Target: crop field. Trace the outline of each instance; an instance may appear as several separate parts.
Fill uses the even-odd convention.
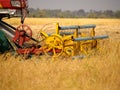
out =
[[[75,25],[95,24],[96,25],[95,32],[96,30],[96,35],[109,35],[108,39],[101,40],[99,41],[99,45],[100,49],[96,51],[92,51],[90,54],[86,55],[83,59],[77,58],[74,59],[70,57],[68,58],[55,58],[57,59],[48,58],[45,56],[33,56],[32,58],[25,60],[20,56],[16,56],[15,54],[7,52],[4,54],[0,54],[0,90],[120,90],[120,19],[93,19],[81,18],[73,19],[69,18],[67,20],[66,18],[62,19],[58,18],[26,18],[25,23],[25,24],[30,26],[33,32],[33,37],[36,38],[40,30],[45,24],[58,22],[60,26]],[[16,27],[21,24],[20,23],[20,19],[18,18],[14,18],[10,19],[6,19],[3,21],[5,21],[12,25]]]

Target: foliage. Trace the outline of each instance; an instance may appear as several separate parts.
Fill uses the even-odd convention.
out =
[[[29,9],[30,12],[28,16],[31,17],[39,17],[43,18],[41,17],[48,18],[48,17],[55,18],[120,18],[120,10],[116,11],[109,10],[101,11],[89,10],[91,11],[86,12],[82,9],[75,11],[71,11],[69,10],[63,11],[59,9],[52,10],[48,9],[42,9],[36,8],[38,9],[30,8]]]

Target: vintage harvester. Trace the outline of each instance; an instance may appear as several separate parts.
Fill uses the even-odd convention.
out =
[[[54,28],[55,33],[51,33],[52,31],[50,32],[49,31],[45,32],[44,29],[45,28],[48,30],[50,29],[49,24],[44,26],[44,28],[41,28],[38,35],[38,38],[36,39],[32,37],[32,31],[30,27],[26,25],[24,25],[24,20],[28,12],[27,8],[28,8],[27,0],[0,0],[0,52],[4,52],[12,48],[13,50],[19,54],[25,55],[25,56],[29,57],[29,55],[41,55],[45,54],[45,55],[53,57],[66,56],[74,56],[82,54],[82,53],[87,54],[88,51],[92,49],[97,47],[98,39],[102,39],[107,38],[109,37],[107,35],[101,36],[96,36],[95,33],[95,29],[96,25],[86,25],[78,26],[80,25],[68,26],[60,26],[59,23],[55,23]],[[9,24],[3,21],[3,18],[7,17],[9,18],[17,16],[19,13],[21,17],[21,25],[16,28]],[[86,29],[91,29],[88,31],[86,31]],[[49,28],[46,28],[47,27]],[[31,41],[33,42],[30,42]]]
[[[42,42],[44,42],[44,53],[48,56],[58,57],[61,56],[77,56],[84,55],[88,54],[88,52],[96,48],[97,48],[99,40],[103,39],[108,38],[108,35],[104,35],[98,36],[95,35],[95,29],[96,25],[92,24],[88,25],[78,25],[64,26],[60,26],[59,23],[55,23],[54,26],[50,27],[50,24],[45,25],[43,28],[41,28],[39,32],[40,34],[38,35]],[[51,32],[54,28],[55,32],[54,33],[52,32],[51,34]]]

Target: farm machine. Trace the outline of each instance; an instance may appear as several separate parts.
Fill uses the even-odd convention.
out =
[[[89,50],[90,50],[97,47],[98,40],[101,39],[108,38],[108,36],[107,35],[97,36],[95,34],[95,29],[96,25],[85,25],[79,26],[81,25],[64,26],[60,26],[59,23],[55,23],[54,28],[55,33],[51,33],[52,31],[47,31],[48,30],[50,29],[50,27],[45,25],[44,27],[40,29],[37,39],[33,38],[32,35],[32,31],[30,27],[24,24],[24,21],[26,16],[28,12],[28,4],[27,0],[0,0],[0,52],[4,53],[4,52],[12,49],[13,50],[19,54],[25,55],[25,56],[29,57],[29,55],[43,55],[43,54],[51,57],[68,56],[76,56],[82,54],[87,54]],[[21,25],[16,28],[13,26],[3,21],[4,18],[9,18],[17,16],[19,13],[21,17]],[[47,32],[44,31],[44,29],[46,29]],[[91,30],[88,30],[89,29]]]

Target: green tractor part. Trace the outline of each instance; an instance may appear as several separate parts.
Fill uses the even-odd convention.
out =
[[[10,45],[7,38],[4,33],[0,30],[0,52],[2,53],[9,50],[10,49]]]

